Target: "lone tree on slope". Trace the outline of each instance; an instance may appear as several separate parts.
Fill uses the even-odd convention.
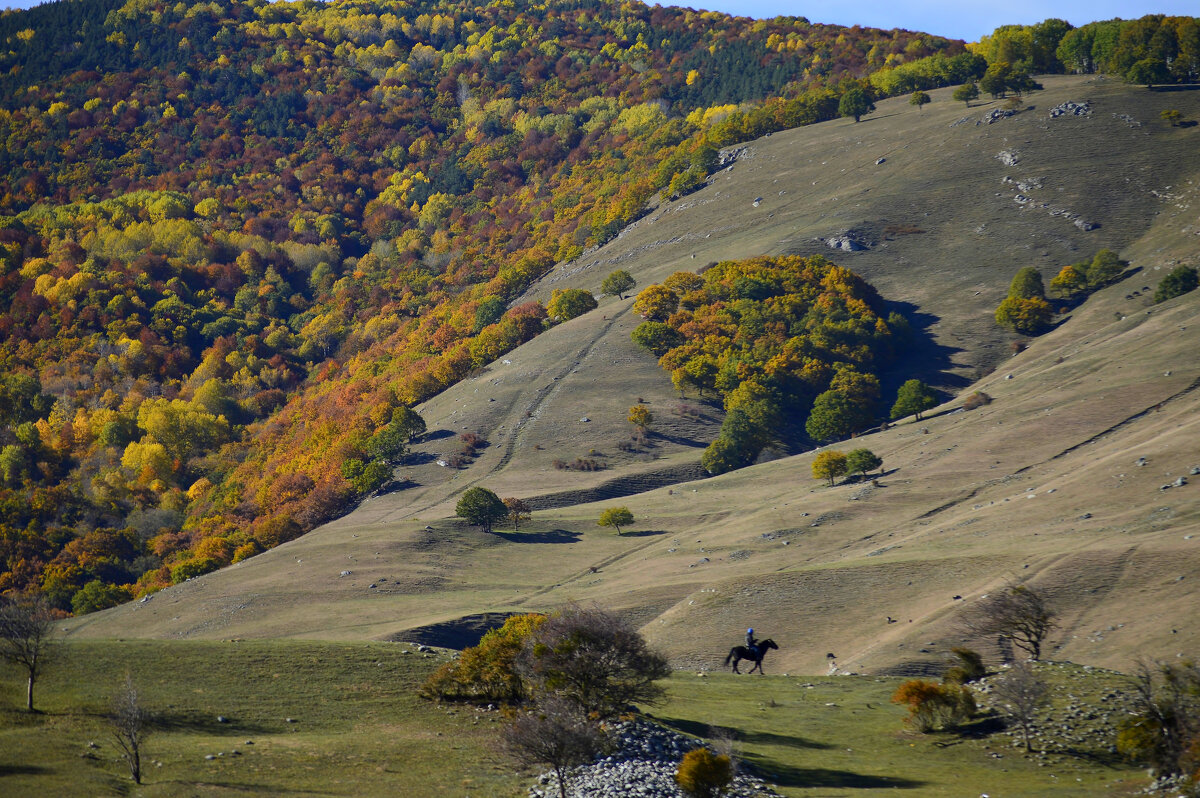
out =
[[[634,517],[627,507],[610,508],[603,511],[597,523],[599,526],[615,528],[619,537],[621,534],[621,526],[628,526],[634,522]]]
[[[54,616],[49,605],[41,596],[20,595],[13,597],[0,597],[0,656],[25,670],[27,677],[26,710],[34,713],[34,689],[36,681],[52,657],[54,641],[52,637]]]
[[[1030,586],[1017,584],[1010,586],[981,600],[969,609],[962,623],[968,633],[979,638],[998,637],[1007,640],[1028,654],[1030,659],[1036,660],[1040,658],[1043,643],[1055,624],[1056,613],[1045,596]]]
[[[921,419],[921,413],[932,408],[937,405],[937,399],[930,387],[917,379],[910,379],[900,386],[898,392],[897,399],[891,410],[891,418],[896,419],[915,414],[916,421]]]
[[[628,271],[624,270],[615,270],[606,277],[601,285],[601,292],[605,295],[617,295],[619,299],[624,299],[624,294],[631,291],[636,287],[636,281]]]
[[[504,503],[495,493],[488,489],[480,487],[473,487],[465,491],[456,506],[456,515],[464,518],[473,524],[483,526],[487,532],[491,532],[493,523],[508,516],[509,510]]]
[[[870,98],[862,88],[854,87],[844,93],[839,102],[839,114],[844,117],[853,117],[856,124],[860,121],[861,117],[875,110],[875,106]]]

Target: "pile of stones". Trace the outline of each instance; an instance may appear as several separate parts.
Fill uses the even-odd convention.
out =
[[[644,798],[686,798],[674,779],[680,761],[687,752],[701,746],[697,740],[641,720],[617,724],[610,729],[613,749],[590,764],[571,769],[567,777],[568,787],[567,794],[573,798],[622,798],[629,796]],[[738,798],[766,798],[779,795],[760,779],[744,773],[736,775],[733,786],[722,795]],[[529,798],[554,798],[559,795],[558,779],[553,772],[541,774],[529,792]]]
[[[1081,103],[1071,101],[1067,101],[1056,106],[1049,111],[1049,117],[1054,118],[1065,116],[1091,116],[1091,111],[1090,102],[1086,101]]]

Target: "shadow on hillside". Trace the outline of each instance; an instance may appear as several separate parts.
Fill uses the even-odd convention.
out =
[[[205,779],[203,784],[207,787],[233,791],[239,793],[255,793],[277,795],[279,789],[276,785],[268,784],[256,784],[251,782],[225,781]],[[191,794],[195,786],[194,782],[168,781],[161,781],[155,780],[155,785],[168,785],[172,783],[179,785],[181,789],[178,793],[170,792],[170,787],[167,794]],[[304,794],[323,794],[312,790],[305,790]]]
[[[423,434],[419,441],[424,442],[437,440],[449,437],[454,437],[457,433],[448,429],[439,429]]]
[[[516,543],[544,543],[548,544],[565,543],[575,543],[582,537],[581,533],[563,529],[556,529],[548,532],[506,532],[493,530],[493,534],[508,541]]]
[[[746,743],[765,744],[807,749],[831,749],[831,745],[812,741],[793,735],[784,735],[767,732],[743,732],[737,729],[710,725],[686,719],[657,717],[656,720],[666,726],[685,734],[705,738],[718,734],[724,734]]]
[[[706,442],[697,439],[684,436],[667,434],[660,431],[655,431],[651,433],[653,438],[665,441],[677,445],[694,448],[708,446]]]
[[[768,759],[747,755],[746,760],[757,772],[766,776],[777,785],[784,787],[809,788],[878,789],[916,789],[924,786],[928,782],[898,777],[878,776],[845,771],[820,768],[804,768],[778,764]]]
[[[204,713],[194,710],[167,710],[169,711],[153,713],[152,726],[159,731],[173,731],[198,732],[216,735],[236,735],[278,733],[279,729],[232,717],[223,723],[218,721],[216,714]]]
[[[935,342],[929,331],[940,320],[938,316],[922,311],[912,303],[891,301],[887,303],[887,311],[900,313],[908,321],[911,331],[910,340],[898,342],[899,353],[894,363],[880,375],[882,397],[894,397],[903,382],[914,378],[947,392],[956,393],[971,383],[967,376],[950,373],[955,365],[951,358],[962,349]]]
[[[666,530],[640,530],[638,531],[629,531],[623,532],[618,536],[625,538],[631,538],[655,536],[668,534]]]
[[[49,768],[33,765],[25,765],[19,764],[15,765],[9,764],[0,764],[0,779],[6,776],[29,775],[40,775],[52,772]]]
[[[1149,88],[1149,91],[1162,93],[1183,92],[1200,90],[1200,84],[1183,84],[1181,85],[1174,85],[1154,86]]]

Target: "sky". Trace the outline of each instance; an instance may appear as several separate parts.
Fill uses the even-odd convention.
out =
[[[786,15],[806,16],[811,22],[884,28],[902,28],[975,42],[1001,24],[1032,24],[1050,17],[1062,18],[1077,26],[1090,22],[1115,18],[1133,19],[1152,13],[1192,16],[1200,15],[1200,4],[1193,0],[1162,0],[1156,3],[1136,0],[1006,0],[1002,2],[981,2],[977,0],[843,0],[806,4],[789,0],[677,0],[653,3],[660,5],[676,5],[758,18]],[[25,8],[38,4],[38,0],[0,0],[0,7]]]
[[[974,0],[842,0],[807,4],[790,0],[681,0],[655,3],[661,5],[679,5],[758,18],[786,15],[805,16],[810,22],[884,28],[902,28],[975,42],[1002,24],[1031,24],[1053,17],[1064,19],[1076,26],[1090,22],[1115,18],[1134,19],[1152,13],[1187,16],[1200,15],[1200,4],[1193,0],[1165,0],[1155,3],[1133,0],[1006,0],[1002,2],[982,2]]]

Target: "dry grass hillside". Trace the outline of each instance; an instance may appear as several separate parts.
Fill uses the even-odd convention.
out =
[[[746,146],[733,166],[686,199],[658,207],[609,245],[555,270],[534,294],[544,300],[555,286],[597,288],[612,269],[627,268],[642,286],[719,259],[783,252],[822,253],[862,274],[922,327],[924,340],[889,376],[889,384],[918,375],[957,396],[920,422],[907,421],[837,448],[869,447],[885,460],[879,480],[826,487],[810,477],[811,451],[711,479],[699,478],[698,456],[720,424],[719,407],[680,402],[652,358],[631,344],[632,299],[604,298],[599,309],[545,334],[420,408],[432,433],[401,472],[409,487],[365,501],[355,512],[284,546],[137,603],[70,621],[71,634],[100,637],[229,637],[412,638],[461,643],[499,613],[544,609],[568,600],[595,601],[629,612],[680,667],[715,666],[748,625],[780,642],[767,668],[823,673],[833,660],[843,670],[918,672],[962,640],[955,625],[964,606],[1013,579],[1027,580],[1051,594],[1062,615],[1048,656],[1123,669],[1138,655],[1168,657],[1200,650],[1195,613],[1200,589],[1200,453],[1200,292],[1151,306],[1148,292],[1175,262],[1200,262],[1200,131],[1166,126],[1157,116],[1166,107],[1200,119],[1200,92],[1151,92],[1100,79],[1050,78],[1020,114],[977,126],[995,103],[965,108],[940,90],[923,112],[895,99],[858,124],[843,120],[777,134]],[[1018,267],[1037,265],[1046,277],[1106,246],[1131,261],[1131,276],[1098,294],[1016,357],[990,316]],[[536,504],[533,522],[517,532],[484,533],[452,517],[457,494],[475,484]],[[656,433],[643,451],[621,451],[627,407],[640,400],[654,410]],[[458,432],[476,432],[489,442],[470,466],[456,471],[435,463],[456,450]],[[626,504],[638,520],[621,538],[594,523],[602,508]],[[1090,101],[1091,115],[1051,118],[1048,110],[1065,101]],[[552,462],[580,458],[606,465],[592,473],[557,469]],[[862,243],[862,251],[831,251],[822,240],[845,234]],[[995,399],[981,409],[961,411],[962,397],[979,389]]]

